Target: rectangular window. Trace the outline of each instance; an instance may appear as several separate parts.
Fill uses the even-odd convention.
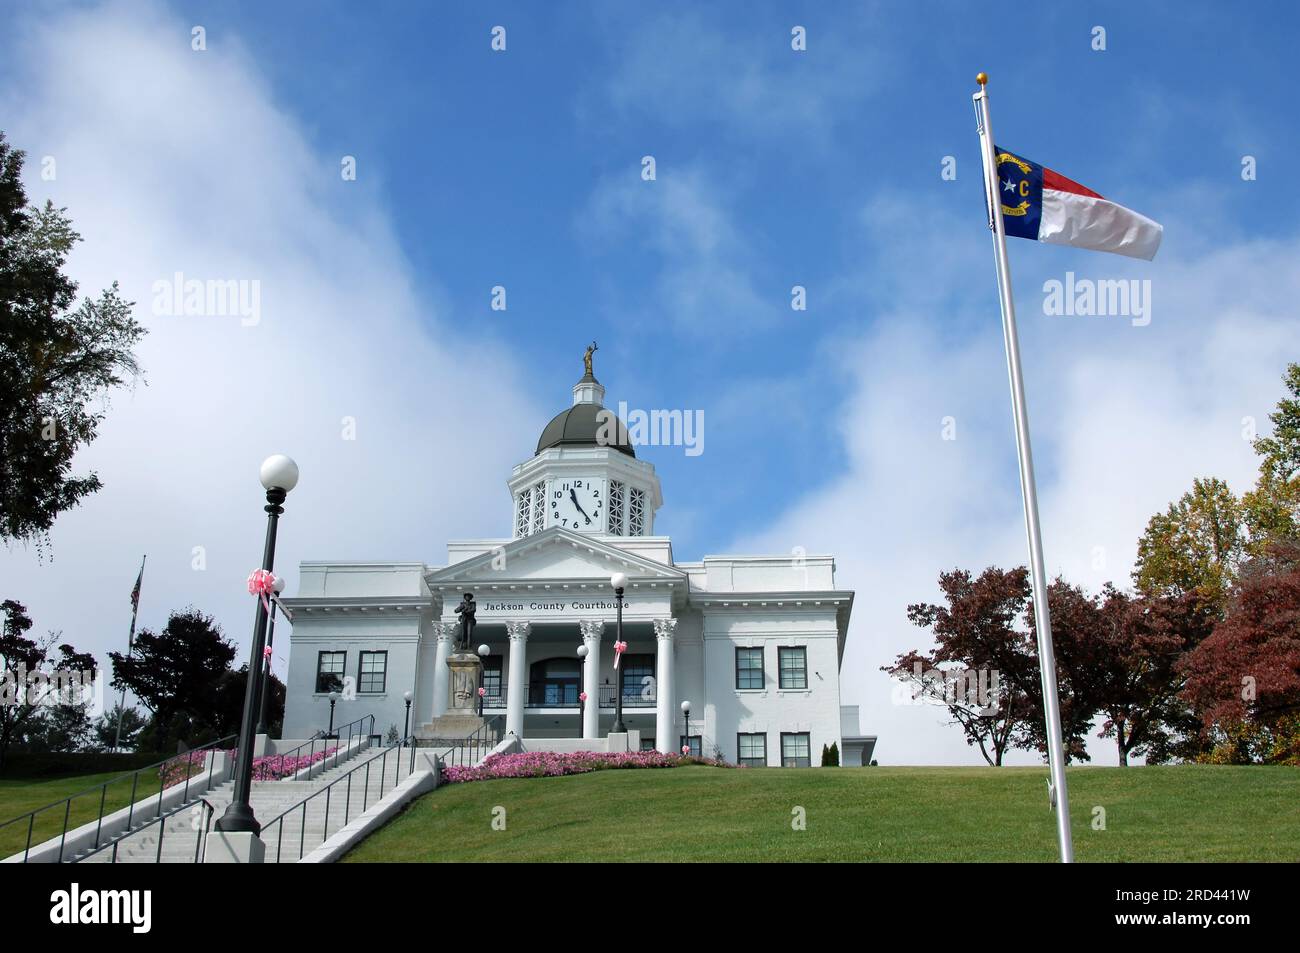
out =
[[[361,651],[358,672],[358,693],[380,693],[385,692],[387,651]]]
[[[678,752],[689,746],[689,755],[695,757],[702,757],[702,736],[698,735],[692,735],[688,736],[679,736],[679,741]]]
[[[781,733],[781,743],[782,767],[811,767],[810,752],[811,746],[809,733]]]
[[[764,675],[763,648],[736,647],[736,689],[763,689],[765,680]]]
[[[620,660],[621,681],[624,707],[652,707],[655,703],[655,656],[650,654],[624,654]]]
[[[778,651],[779,667],[779,685],[781,689],[804,689],[808,687],[807,680],[806,647],[779,647]]]
[[[753,767],[763,767],[767,765],[766,733],[742,733],[737,735],[737,763],[742,766]]]
[[[647,738],[642,736],[640,743],[640,751],[651,751],[655,750],[655,740],[653,737]]]
[[[346,661],[346,652],[322,651],[318,653],[318,668],[316,682],[316,693],[324,693],[342,690]]]

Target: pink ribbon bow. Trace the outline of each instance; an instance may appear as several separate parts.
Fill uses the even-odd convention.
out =
[[[484,687],[478,687],[478,695],[481,697],[485,696],[486,692]]]
[[[269,662],[271,658],[273,649],[269,646],[266,646],[263,653],[265,661]]]
[[[689,745],[683,745],[682,750],[683,755],[689,756],[690,752],[690,748]]]
[[[247,585],[249,593],[260,597],[266,611],[270,613],[270,605],[267,597],[274,597],[274,589],[275,577],[269,570],[257,569],[248,578]]]
[[[588,694],[584,691],[578,695],[580,702],[585,703],[588,698]]]
[[[615,655],[614,669],[618,669],[621,656],[627,649],[627,643],[624,641],[616,641],[614,645]]]

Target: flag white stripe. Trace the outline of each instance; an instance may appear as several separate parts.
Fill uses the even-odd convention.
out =
[[[1042,210],[1038,237],[1039,241],[1115,253],[1151,261],[1159,248],[1163,231],[1162,225],[1138,213],[1103,198],[1044,188],[1042,192]]]

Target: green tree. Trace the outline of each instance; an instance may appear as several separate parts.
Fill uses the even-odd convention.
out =
[[[222,736],[219,732],[234,692],[229,684],[234,674],[229,670],[237,649],[223,638],[220,630],[211,617],[191,608],[170,615],[167,625],[158,633],[143,628],[137,635],[133,651],[128,655],[110,651],[114,674],[112,684],[115,689],[128,689],[153,716],[148,727],[141,734],[139,745],[157,751],[170,750],[179,741],[193,745]]]
[[[121,748],[136,750],[138,738],[147,721],[134,706],[124,707],[119,703],[111,710],[103,714],[95,725],[95,729],[98,745],[102,750],[111,750],[117,741],[119,716],[121,719]]]
[[[25,737],[32,723],[57,697],[58,688],[47,676],[62,673],[92,673],[96,667],[94,657],[87,653],[79,653],[69,644],[59,644],[57,654],[53,651],[60,633],[53,632],[39,642],[25,636],[33,624],[24,606],[13,600],[5,600],[0,606],[4,619],[0,632],[0,770],[11,744]],[[30,676],[39,672],[44,675],[34,681]]]
[[[1274,429],[1270,436],[1257,438],[1252,445],[1261,458],[1259,478],[1256,487],[1242,498],[1251,535],[1251,553],[1256,556],[1265,555],[1270,545],[1300,538],[1300,364],[1291,363],[1283,379],[1289,395],[1280,400],[1275,411],[1269,416]]]
[[[96,300],[87,298],[76,308],[77,284],[62,273],[69,252],[79,238],[64,210],[49,202],[42,208],[30,208],[20,177],[25,153],[12,149],[0,133],[0,539],[40,542],[60,513],[75,506],[102,486],[97,474],[72,475],[73,455],[96,437],[107,392],[141,373],[132,349],[145,332],[132,316],[133,303],[121,299],[116,282]]]
[[[1222,611],[1241,563],[1249,552],[1245,508],[1225,482],[1216,478],[1194,479],[1192,488],[1164,512],[1151,518],[1138,544],[1138,553],[1133,578],[1136,588],[1146,596],[1179,596],[1193,593]]]

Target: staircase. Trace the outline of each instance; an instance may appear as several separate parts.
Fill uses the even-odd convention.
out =
[[[413,755],[410,748],[363,749],[306,780],[281,780],[253,781],[249,801],[262,827],[260,837],[266,846],[265,862],[296,862],[388,793],[410,773]],[[224,812],[233,798],[233,780],[210,790],[160,821],[146,821],[94,851],[83,851],[69,858],[76,863],[192,863],[202,858],[204,834]],[[424,757],[414,758],[416,771],[427,767]],[[213,809],[209,818],[207,804]]]

